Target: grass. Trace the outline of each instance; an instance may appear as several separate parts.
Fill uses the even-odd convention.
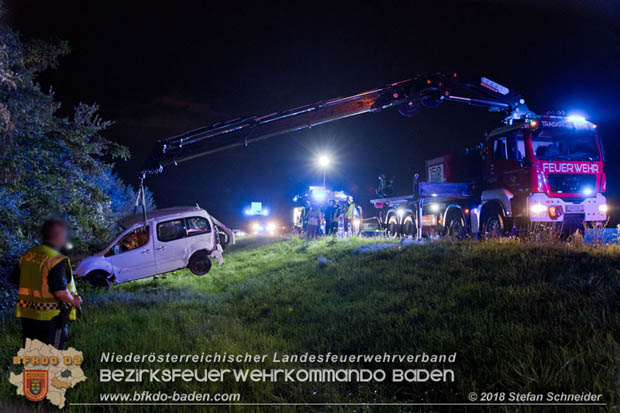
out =
[[[469,392],[602,392],[609,412],[618,408],[620,373],[620,248],[596,248],[558,244],[527,244],[514,241],[474,242],[438,242],[359,253],[361,247],[374,241],[325,239],[311,242],[293,239],[227,253],[225,265],[200,278],[182,270],[156,280],[150,279],[116,286],[106,292],[85,291],[84,317],[71,326],[69,345],[84,352],[87,381],[67,391],[67,402],[98,402],[100,392],[166,391],[239,392],[243,402],[349,403],[386,402],[466,402]],[[99,359],[102,352],[121,353],[212,353],[299,354],[303,353],[370,354],[457,354],[456,363],[433,366],[455,370],[454,383],[320,383],[239,383],[229,380],[219,383],[99,383],[98,369],[144,365],[103,364]],[[19,326],[11,317],[2,322],[0,353],[6,378],[10,359],[20,347]],[[294,368],[303,364],[278,365],[269,361],[263,364],[226,363],[203,365],[155,364],[152,368]],[[24,402],[7,380],[0,380],[0,399],[15,407]],[[363,368],[431,368],[433,364],[391,364],[387,365],[367,364]],[[361,411],[365,407],[303,407],[309,411]],[[567,411],[560,407],[520,407],[519,412]],[[518,411],[504,406],[467,409],[467,411]],[[402,411],[440,411],[435,407],[421,408],[401,407]],[[131,406],[124,411],[147,411],[147,407]],[[173,411],[193,411],[192,406],[182,406]],[[232,411],[250,410],[239,406],[226,408]],[[87,408],[72,406],[69,411],[82,411]],[[594,411],[575,407],[569,411]]]

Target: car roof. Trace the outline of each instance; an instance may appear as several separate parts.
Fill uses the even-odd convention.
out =
[[[198,206],[180,206],[176,207],[172,207],[147,211],[147,220],[149,221],[162,219],[163,218],[172,217],[189,213],[206,212],[206,211]],[[144,220],[142,212],[137,214],[131,215],[123,218],[118,221],[118,224],[124,228],[128,228]]]

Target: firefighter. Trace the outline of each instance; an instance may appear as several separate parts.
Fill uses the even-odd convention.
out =
[[[348,196],[346,202],[344,206],[344,230],[347,234],[350,226],[351,233],[357,235],[357,231],[355,227],[355,220],[359,218],[359,209],[357,205],[356,205],[352,196]]]
[[[306,200],[304,204],[303,208],[301,212],[302,232],[303,233],[307,233],[308,227],[308,214],[310,210],[312,207],[310,200]]]
[[[325,224],[326,231],[326,235],[336,234],[338,230],[338,222],[340,214],[340,210],[335,200],[330,200],[329,205],[326,209],[325,215],[326,225]]]
[[[23,339],[37,339],[58,349],[62,350],[68,334],[67,320],[76,320],[76,308],[80,307],[82,302],[81,298],[77,293],[69,259],[60,252],[67,242],[67,225],[63,220],[53,219],[45,222],[42,229],[43,244],[32,248],[25,252],[16,268],[11,275],[11,281],[18,286],[18,299],[15,313],[16,317],[21,318]]]
[[[321,211],[318,207],[310,206],[307,215],[308,219],[307,224],[307,239],[314,239],[318,236],[319,226],[321,221],[322,215]]]
[[[379,184],[376,190],[376,193],[379,197],[384,198],[392,196],[393,192],[394,179],[393,177],[388,179],[385,174],[381,174],[378,178]]]

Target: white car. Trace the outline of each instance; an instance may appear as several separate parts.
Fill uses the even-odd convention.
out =
[[[211,257],[216,258],[221,265],[223,248],[228,244],[235,244],[234,233],[202,208],[197,207],[174,207],[147,212],[147,225],[145,226],[142,214],[133,215],[120,220],[119,224],[124,230],[102,251],[79,262],[75,271],[76,277],[84,277],[95,286],[108,286],[112,283],[121,283],[172,271],[188,267],[193,274],[202,275],[208,273],[212,266]]]

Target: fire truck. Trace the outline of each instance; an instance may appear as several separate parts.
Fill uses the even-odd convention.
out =
[[[594,124],[581,117],[560,113],[539,115],[530,110],[520,94],[486,77],[471,81],[453,73],[429,73],[350,96],[332,99],[260,116],[249,116],[192,130],[157,142],[150,159],[140,175],[142,185],[147,175],[161,173],[164,169],[203,156],[284,134],[353,116],[396,108],[404,116],[411,117],[420,113],[422,108],[436,108],[445,102],[453,102],[504,113],[504,120],[499,126],[487,133],[480,145],[455,154],[438,157],[426,162],[426,181],[414,176],[412,193],[398,197],[376,199],[371,202],[380,212],[377,225],[385,229],[390,236],[409,235],[422,236],[424,228],[435,229],[460,236],[467,234],[503,234],[533,223],[556,223],[576,226],[586,223],[601,223],[607,220],[606,181],[603,167],[604,153]]]
[[[450,234],[459,237],[470,235],[490,236],[512,234],[531,228],[533,224],[552,224],[567,230],[583,228],[584,224],[599,225],[607,220],[607,204],[603,194],[606,190],[606,179],[603,168],[604,152],[594,124],[579,116],[567,116],[561,113],[550,113],[540,116],[531,114],[523,118],[508,118],[504,125],[488,132],[480,144],[459,153],[442,156],[426,161],[426,182],[414,177],[413,193],[405,196],[377,199],[371,201],[380,212],[381,221],[391,236],[420,236],[424,233]]]
[[[301,234],[304,230],[304,210],[309,205],[324,211],[330,201],[334,201],[339,207],[342,207],[348,196],[345,192],[341,191],[332,190],[324,186],[309,186],[308,191],[300,195],[296,195],[292,201],[298,205],[293,208],[293,224],[294,232]],[[343,231],[342,222],[339,222],[338,231]],[[321,231],[325,232],[324,221],[321,225]]]

